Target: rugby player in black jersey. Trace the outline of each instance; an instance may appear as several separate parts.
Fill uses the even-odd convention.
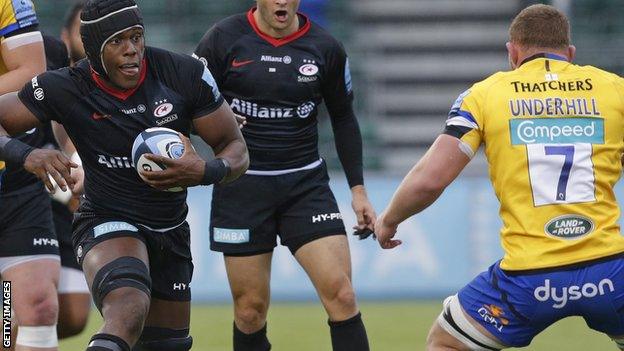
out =
[[[328,314],[333,350],[369,350],[367,335],[358,309],[352,284],[350,254],[344,225],[335,199],[329,187],[325,162],[320,159],[318,149],[317,114],[319,106],[324,99],[331,118],[337,150],[351,188],[358,230],[370,229],[376,215],[367,197],[363,183],[361,134],[352,106],[351,78],[346,54],[340,43],[324,30],[297,12],[299,0],[257,0],[257,5],[247,13],[233,16],[218,23],[208,31],[194,53],[212,72],[222,93],[235,112],[247,118],[247,124],[242,130],[250,151],[250,167],[244,176],[229,184],[216,185],[213,192],[211,220],[211,249],[224,253],[226,268],[234,302],[234,350],[269,350],[271,346],[266,335],[266,319],[270,296],[269,286],[272,254],[278,235],[282,244],[287,246],[311,279]]]
[[[138,350],[189,350],[193,342],[189,335],[191,262],[186,200],[186,191],[170,192],[160,190],[234,180],[246,170],[248,162],[246,146],[231,110],[222,97],[208,69],[192,58],[145,46],[142,17],[134,0],[88,0],[81,14],[81,33],[88,59],[81,61],[74,67],[45,73],[36,77],[18,93],[0,96],[0,135],[9,140],[0,151],[6,157],[42,167],[62,185],[74,186],[68,168],[75,166],[58,154],[56,162],[32,158],[42,154],[5,135],[12,135],[53,119],[63,125],[79,153],[85,172],[85,191],[82,203],[74,218],[73,241],[76,255],[81,264],[96,305],[104,317],[104,325],[88,344],[87,351],[127,351],[136,344]],[[141,171],[144,181],[139,177],[130,160],[131,147],[136,136],[145,129],[158,126],[179,130],[185,146],[184,156],[176,160],[154,155],[148,157],[153,161],[167,165],[167,170],[153,172]],[[186,137],[191,127],[215,150],[217,158],[209,162],[203,161],[194,151]]]

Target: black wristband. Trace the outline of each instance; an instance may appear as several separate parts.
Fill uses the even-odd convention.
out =
[[[2,136],[0,139],[0,159],[4,160],[8,162],[13,163],[20,165],[23,165],[26,158],[35,148],[20,141],[16,139],[11,138],[7,136]]]
[[[205,170],[203,178],[200,184],[203,185],[209,185],[221,182],[230,172],[230,168],[229,164],[225,159],[219,158],[214,159],[205,163]]]

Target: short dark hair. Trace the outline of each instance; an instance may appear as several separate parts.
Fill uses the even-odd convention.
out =
[[[570,44],[570,24],[564,13],[549,5],[537,4],[525,8],[515,17],[509,29],[510,41],[525,47],[562,49],[567,48]]]
[[[82,10],[84,6],[84,1],[76,1],[69,9],[66,13],[64,19],[63,25],[63,29],[68,30],[70,30],[71,26],[73,25],[74,21],[79,14]]]

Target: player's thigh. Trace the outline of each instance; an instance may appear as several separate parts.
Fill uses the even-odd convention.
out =
[[[488,349],[484,345],[494,349],[500,349],[504,346],[521,347],[527,346],[538,333],[565,315],[565,311],[551,311],[552,313],[543,313],[543,309],[536,301],[533,293],[539,282],[540,276],[517,276],[509,275],[500,269],[497,262],[486,271],[480,274],[463,288],[457,294],[446,299],[444,303],[444,309],[436,321],[443,329],[464,344],[476,348]]]
[[[268,304],[270,293],[270,284],[271,268],[272,252],[249,256],[233,256],[225,255],[224,258],[227,275],[231,290],[232,295],[235,301],[244,298],[251,299],[250,297],[264,301]]]
[[[190,324],[191,305],[190,301],[169,301],[156,298],[152,298],[151,301],[148,316],[145,322],[145,327],[155,327],[172,329],[176,329],[176,330],[189,328]]]
[[[346,235],[337,235],[327,236],[310,242],[304,245],[295,253],[295,257],[300,264],[304,269],[318,290],[332,290],[342,283],[348,283],[351,279],[351,262],[348,241]]]
[[[570,295],[565,302],[567,306],[574,304],[576,308],[584,318],[588,326],[593,329],[611,336],[615,340],[624,342],[624,296],[624,292],[618,287],[619,282],[624,281],[624,257],[590,265],[577,271],[578,280],[564,288],[551,288],[555,290],[562,290]],[[572,299],[572,290],[580,291],[580,298]],[[564,302],[557,302],[560,306]],[[576,288],[570,287],[575,284]]]
[[[140,260],[145,266],[149,268],[149,258],[142,231],[137,224],[115,218],[101,217],[86,213],[81,213],[76,216],[73,227],[73,245],[76,257],[83,270],[88,286],[92,290],[93,280],[103,267],[122,258],[131,258]]]

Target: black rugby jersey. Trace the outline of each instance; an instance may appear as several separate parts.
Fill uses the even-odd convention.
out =
[[[14,192],[41,181],[35,175],[25,170],[21,164],[15,164],[7,161],[6,166],[6,171],[2,176],[0,193],[4,194]],[[69,59],[68,52],[64,43],[60,40],[51,36],[43,35],[46,59],[47,70],[53,70],[69,66]],[[52,131],[51,125],[48,123],[40,127],[33,129],[16,137],[19,140],[29,145],[37,148],[48,147],[52,147],[56,145]],[[41,184],[42,189],[44,184]]]
[[[92,70],[86,59],[79,62],[76,67],[44,73],[25,86],[19,94],[20,99],[35,116],[44,123],[54,119],[63,125],[75,146],[82,161],[85,172],[85,199],[80,211],[126,218],[152,228],[163,228],[175,226],[184,220],[187,212],[185,192],[167,192],[156,190],[142,181],[132,164],[131,151],[134,139],[142,131],[151,127],[167,127],[188,135],[193,119],[207,115],[221,106],[223,100],[208,69],[192,57],[175,54],[161,49],[146,47],[139,85],[134,89],[122,92],[108,88]]]
[[[246,14],[235,15],[221,21],[209,30],[198,45],[195,54],[212,72],[221,91],[235,113],[247,117],[247,124],[242,130],[250,155],[250,170],[277,170],[298,168],[319,160],[318,143],[317,116],[319,106],[324,99],[334,126],[337,118],[353,117],[351,80],[347,56],[341,44],[323,29],[300,14],[301,29],[291,35],[280,39],[270,37],[260,31],[255,22],[253,15],[254,8]],[[359,157],[359,176],[353,178],[361,178],[361,143]]]

